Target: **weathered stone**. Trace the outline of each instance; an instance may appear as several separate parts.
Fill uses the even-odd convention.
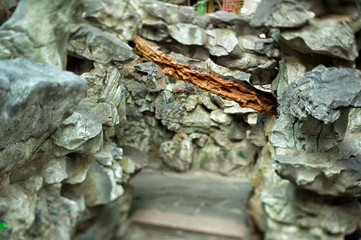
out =
[[[117,143],[121,146],[129,145],[140,149],[146,153],[148,153],[150,148],[151,141],[152,135],[152,128],[147,125],[147,118],[135,119],[128,117],[128,121],[125,125],[120,128],[117,128],[117,133],[118,139]]]
[[[246,70],[250,71],[260,69],[272,69],[276,66],[276,62],[274,59],[270,59],[264,56],[260,56],[252,53],[245,52],[240,56],[235,57],[233,56],[229,56],[227,53],[227,56],[219,57],[215,59],[215,62],[220,65],[225,66],[232,69],[236,69],[244,71]]]
[[[205,15],[211,25],[212,24],[215,28],[229,29],[233,31],[238,35],[245,35],[252,34],[257,35],[265,31],[265,29],[259,28],[255,28],[250,25],[250,22],[251,18],[245,17],[240,16],[233,13],[222,11],[216,11],[216,12]]]
[[[214,29],[212,30],[206,30],[207,38],[208,40],[205,45],[211,55],[217,57],[226,56],[232,53],[232,54],[239,55],[241,52],[240,48],[238,44],[238,41],[233,31],[226,29]]]
[[[349,135],[340,143],[338,148],[322,153],[307,153],[295,151],[290,151],[282,153],[282,155],[276,155],[275,160],[275,164],[276,172],[283,178],[288,179],[299,187],[324,195],[343,196],[350,197],[360,197],[361,195],[360,181],[361,177],[360,173],[361,165],[361,153],[360,149],[361,143],[361,138],[360,134],[352,134],[354,135]]]
[[[264,125],[262,122],[258,122],[251,130],[251,131],[248,138],[250,141],[250,142],[259,147],[262,147],[266,145],[267,144],[267,140],[264,131]]]
[[[169,35],[169,33],[168,26],[162,21],[157,21],[155,22],[143,22],[142,27],[139,32],[140,36],[146,39],[153,41],[162,41],[166,39]]]
[[[280,115],[275,124],[272,133],[271,141],[274,146],[283,147],[291,147],[296,146],[299,150],[303,149],[310,152],[319,151],[325,151],[335,146],[343,139],[347,127],[348,107],[361,105],[361,84],[354,74],[351,69],[322,68],[319,68],[307,73],[290,84],[278,98]]]
[[[309,20],[315,17],[315,13],[305,8],[303,4],[298,1],[294,0],[263,0],[259,5],[250,23],[254,27],[277,27],[286,28],[298,27],[304,24]]]
[[[86,81],[78,76],[69,72],[61,71],[56,67],[21,59],[11,60],[0,61],[0,108],[1,116],[0,147],[3,153],[0,157],[0,169],[5,167],[9,170],[13,168],[16,164],[22,164],[39,146],[60,124],[65,116],[72,112],[81,98],[86,86]]]
[[[340,58],[350,61],[354,61],[358,54],[354,34],[350,26],[336,19],[327,19],[318,21],[299,30],[288,31],[281,34],[282,40],[286,45],[303,53],[317,54]]]
[[[220,110],[215,110],[211,112],[210,117],[212,120],[220,124],[227,125],[231,124],[232,118],[221,110],[219,109]]]
[[[269,38],[262,39],[257,36],[252,35],[248,35],[246,36],[242,36],[238,37],[239,45],[240,43],[241,48],[247,51],[253,52],[260,55],[265,55],[270,58],[272,55],[274,46],[273,45],[273,39]]]
[[[117,184],[116,177],[114,171],[108,168],[103,167],[94,161],[90,166],[89,171],[88,169],[86,180],[81,184],[81,188],[84,193],[85,200],[87,206],[95,206],[109,203],[109,202],[113,201],[123,194],[124,190],[120,184]],[[95,191],[98,194],[94,194]]]
[[[276,90],[278,95],[280,95],[287,86],[287,85],[295,80],[299,77],[303,76],[306,72],[306,67],[297,60],[297,58],[283,57],[279,63],[279,67],[280,69],[276,78],[272,83],[272,89]]]
[[[31,0],[27,1],[21,1],[10,19],[0,27],[0,59],[23,58],[50,64],[65,69],[66,63],[66,45],[69,35],[69,26],[72,20],[75,10],[79,4],[79,1],[72,0],[65,3],[61,0],[56,0],[51,2],[44,0]],[[29,9],[37,13],[36,15],[29,13]]]
[[[34,193],[36,193],[42,188],[43,184],[43,177],[42,177],[38,175],[34,175],[24,181],[23,186],[25,189],[30,191]]]
[[[205,132],[209,129],[211,121],[210,117],[208,113],[205,109],[198,105],[192,112],[186,114],[184,117],[182,124],[183,126],[191,128],[196,129],[201,132]]]
[[[66,169],[67,158],[63,156],[63,158],[49,160],[43,167],[43,175],[44,181],[46,184],[50,184],[59,183],[68,177]]]
[[[148,0],[137,0],[135,1],[131,1],[131,3],[138,12],[141,18],[141,19],[154,20],[161,20],[169,25],[173,25],[178,23],[193,24],[202,28],[206,28],[207,24],[206,20],[200,17],[193,7],[179,6],[171,4],[158,1]]]
[[[71,29],[71,33],[68,45],[67,46],[68,50],[84,58],[105,64],[114,61],[118,61],[122,63],[126,63],[132,61],[135,57],[131,48],[125,43],[115,37],[87,24],[79,24],[81,25],[76,25]]]
[[[233,122],[230,126],[223,130],[227,133],[227,137],[229,140],[236,141],[244,140],[246,137],[246,135],[247,127],[245,123],[239,120],[235,121],[233,121]]]
[[[219,109],[215,103],[211,100],[209,92],[204,92],[200,95],[198,95],[198,102],[199,104],[203,104],[208,110],[217,110]]]
[[[205,30],[199,27],[189,24],[188,24],[179,23],[175,25],[171,25],[169,28],[170,34],[171,37],[183,45],[195,45],[202,46],[206,40],[205,35],[206,37]]]
[[[86,100],[83,100],[79,105],[77,109],[77,112],[83,115],[87,115],[95,122],[102,124],[102,125],[113,126],[119,123],[119,119],[117,109],[112,105],[108,103],[100,102],[101,103],[86,102]]]
[[[244,176],[244,169],[250,165],[253,160],[256,153],[257,148],[247,140],[241,142],[227,147],[228,148],[222,148],[214,144],[213,141],[208,140],[206,145],[198,151],[198,152],[193,161],[196,163],[193,165],[198,165],[202,168],[206,170],[219,173],[223,175]]]
[[[139,149],[135,147],[129,146],[123,146],[124,156],[121,161],[120,164],[123,169],[124,172],[128,174],[133,174],[139,171],[143,168],[147,166],[149,161],[149,157],[144,152]]]
[[[347,132],[361,132],[361,109],[358,108],[358,109],[355,108],[350,110],[348,123]]]
[[[196,107],[198,103],[198,99],[197,95],[192,95],[188,96],[184,105],[185,109],[189,112],[194,110]]]
[[[64,183],[73,184],[78,184],[83,182],[86,178],[87,172],[89,168],[90,164],[93,160],[93,157],[89,157],[79,154],[74,154],[70,157],[66,157],[66,164],[67,178],[63,181]]]
[[[132,190],[130,187],[126,187],[123,195],[108,204],[103,206],[99,206],[95,208],[90,208],[88,212],[82,218],[78,225],[83,227],[82,231],[76,232],[72,239],[77,240],[85,240],[89,239],[100,240],[109,240],[115,237],[120,238],[124,232],[126,223],[132,203]]]
[[[25,235],[25,239],[54,239],[58,240],[59,239],[70,240],[72,235],[72,229],[75,229],[76,222],[79,218],[79,212],[85,210],[83,209],[81,210],[77,202],[64,197],[60,196],[60,190],[63,194],[62,184],[52,184],[43,189],[39,192],[39,196],[36,203],[36,208],[35,221],[27,231]]]
[[[180,136],[176,134],[171,141],[168,141],[161,144],[160,149],[160,154],[164,163],[171,168],[181,172],[189,170],[192,162],[193,156],[193,149],[192,142],[190,137],[186,135],[184,136]]]
[[[69,150],[73,150],[77,148],[84,143],[89,140],[96,137],[97,135],[102,134],[102,125],[96,122],[88,116],[82,114],[75,111],[70,117],[65,120],[60,128],[51,136],[55,144]]]
[[[162,51],[179,53],[185,56],[190,58],[199,60],[204,61],[209,58],[210,55],[209,50],[202,46],[197,47],[188,45],[183,45],[176,42],[175,42],[171,44],[167,43],[160,43],[161,49]]]
[[[84,18],[90,22],[94,22],[96,25],[100,24],[105,31],[116,34],[120,38],[125,41],[133,41],[141,24],[139,16],[130,1],[126,1],[90,0],[82,0],[83,5],[84,3],[85,9]]]
[[[3,199],[6,203],[4,207],[5,212],[2,212],[2,221],[6,223],[8,227],[5,233],[8,238],[11,236],[15,237],[20,236],[31,226],[34,221],[35,217],[35,207],[36,195],[28,190],[24,189],[17,184],[10,184],[9,187],[0,193],[0,203]]]
[[[158,92],[164,89],[166,85],[166,77],[163,73],[160,67],[155,64],[156,63],[150,62],[146,62],[144,63],[138,64],[133,67],[139,72],[144,73],[147,75],[143,77],[142,77],[141,81],[145,82],[148,91],[151,92]]]
[[[361,215],[360,206],[356,199],[345,199],[341,201],[329,197],[323,197],[314,193],[305,191],[297,190],[288,180],[282,180],[278,177],[273,175],[266,183],[267,184],[261,194],[261,198],[266,212],[270,219],[275,222],[281,224],[286,224],[293,227],[294,231],[298,232],[298,229],[308,229],[308,236],[320,239],[322,236],[343,234],[344,235],[352,233],[356,228],[359,219]],[[278,226],[274,226],[270,225],[268,231],[273,232],[273,231],[282,230]],[[281,232],[277,233],[274,232],[275,236],[286,234]],[[289,232],[287,238],[295,236]],[[311,229],[318,229],[318,231],[311,231]],[[336,200],[339,204],[333,204]],[[300,239],[306,239],[304,237]]]

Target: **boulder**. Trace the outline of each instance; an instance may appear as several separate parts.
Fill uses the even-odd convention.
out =
[[[17,59],[13,60],[0,60],[0,119],[1,123],[0,132],[0,147],[3,153],[0,157],[0,169],[5,167],[9,170],[15,166],[24,163],[46,138],[60,125],[64,118],[70,115],[84,94],[86,87],[86,81],[82,78],[70,72],[63,71],[56,67],[23,59]]]

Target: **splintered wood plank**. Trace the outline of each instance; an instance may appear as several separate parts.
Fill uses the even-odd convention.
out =
[[[245,238],[246,227],[242,224],[233,220],[229,220],[225,219],[207,216],[188,215],[186,214],[170,212],[165,212],[154,210],[138,209],[133,214],[131,218],[133,222],[143,224],[176,229],[195,232],[198,232],[211,235],[216,235],[241,239]]]
[[[196,69],[187,64],[182,63],[168,56],[162,52],[149,46],[145,40],[138,35],[133,42],[133,49],[134,53],[147,59],[155,63],[162,68],[165,75],[189,82],[201,88],[217,95],[227,100],[233,100],[238,103],[242,107],[248,107],[266,114],[277,114],[277,102],[275,97],[270,93],[261,91],[244,81],[232,81],[213,72],[208,70],[204,70]]]

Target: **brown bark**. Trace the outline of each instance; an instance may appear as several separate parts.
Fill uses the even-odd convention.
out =
[[[150,61],[154,62],[162,68],[165,75],[189,82],[201,88],[228,100],[234,100],[242,107],[248,107],[266,114],[277,114],[276,107],[277,109],[277,103],[275,98],[272,94],[258,90],[246,82],[242,81],[233,82],[209,70],[201,70],[193,68],[189,65],[179,62],[160,51],[149,46],[146,41],[139,36],[137,36],[134,41],[134,52],[138,55],[144,57]]]

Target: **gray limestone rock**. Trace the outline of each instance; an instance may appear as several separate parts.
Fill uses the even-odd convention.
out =
[[[279,66],[280,69],[276,78],[272,83],[272,89],[276,91],[279,96],[287,86],[287,85],[295,80],[299,77],[303,76],[306,72],[306,68],[302,63],[301,64],[297,58],[288,57],[284,57],[278,62]]]
[[[303,53],[317,54],[344,59],[352,62],[358,55],[354,34],[351,28],[348,24],[338,20],[339,19],[329,19],[321,20],[306,26],[302,29],[283,32],[281,35],[282,40],[286,45]]]
[[[72,27],[71,31],[71,35],[67,47],[70,52],[72,52],[81,57],[101,63],[105,64],[114,61],[118,61],[122,63],[126,63],[132,61],[135,57],[131,48],[127,44],[123,42],[119,39],[90,25],[86,24],[80,24]]]
[[[146,39],[153,41],[162,41],[166,39],[169,35],[169,32],[168,25],[164,23],[165,22],[158,20],[160,21],[152,22],[144,22],[143,21],[142,26],[139,32],[140,36]]]
[[[80,2],[73,0],[65,2],[61,0],[50,1],[44,0],[30,0],[26,1],[20,1],[15,11],[10,19],[0,27],[0,59],[24,58],[42,62],[57,66],[65,70],[66,64],[66,45],[69,34],[69,26],[72,20],[75,10]]]
[[[212,56],[220,57],[225,56],[232,54],[238,56],[241,52],[238,41],[234,32],[230,30],[226,29],[214,29],[210,30],[206,30],[207,38],[208,40],[205,45],[209,52]]]
[[[322,153],[307,153],[295,151],[294,150],[285,152],[275,156],[275,167],[276,171],[281,177],[289,180],[296,185],[304,189],[310,190],[319,194],[326,195],[353,197],[361,197],[361,191],[360,185],[361,177],[361,153],[360,149],[361,143],[361,134],[350,134],[339,144],[338,148]]]
[[[69,184],[78,184],[83,182],[86,178],[87,172],[89,168],[90,164],[93,160],[93,158],[94,157],[81,154],[71,154],[73,155],[68,155],[66,158],[66,166],[67,178],[62,182]]]
[[[348,108],[353,107],[361,106],[361,84],[354,74],[351,69],[323,68],[319,68],[307,73],[290,84],[278,98],[280,106],[278,110],[280,115],[276,122],[272,131],[271,141],[274,146],[281,147],[291,147],[296,146],[299,150],[303,149],[309,152],[320,151],[325,151],[332,148],[343,139],[347,126]]]
[[[343,236],[352,233],[356,229],[361,213],[360,205],[356,199],[336,199],[331,197],[323,196],[307,191],[297,190],[288,180],[282,180],[274,173],[266,182],[260,197],[264,205],[264,208],[269,218],[268,223],[270,223],[268,231],[280,231],[278,233],[274,232],[273,236],[280,236],[284,235],[287,239],[293,239],[295,232],[302,233],[301,229],[307,229],[309,238],[304,237],[299,239],[321,239],[329,234],[335,236],[339,235]],[[277,224],[273,225],[272,222],[293,227],[293,232],[283,233]]]
[[[206,109],[213,111],[211,110],[218,110],[219,108],[212,100],[209,92],[204,91],[201,95],[196,95],[198,100],[198,104],[204,104],[202,105],[206,107]]]
[[[290,28],[297,27],[301,26],[314,17],[315,17],[315,13],[305,7],[300,1],[294,0],[263,0],[258,6],[254,15],[250,23],[254,27],[271,27]]]
[[[171,44],[167,43],[160,43],[161,49],[162,51],[179,53],[187,57],[199,60],[204,61],[209,58],[210,55],[209,50],[202,46],[198,46],[184,45],[175,42]],[[212,49],[216,50],[216,46]]]
[[[17,184],[10,184],[8,188],[0,193],[0,202],[7,202],[4,206],[4,210],[1,214],[2,221],[6,223],[8,226],[4,233],[6,238],[2,239],[11,239],[10,235],[13,237],[22,236],[27,229],[33,224],[35,217],[35,209],[36,195],[32,192],[28,191]]]
[[[146,63],[142,63],[134,65],[134,68],[139,72],[140,72],[147,75],[145,77],[144,75],[140,81],[145,82],[147,89],[150,92],[158,92],[164,89],[166,85],[166,76],[163,74],[162,70],[159,66],[152,62],[144,62]]]
[[[49,184],[59,183],[68,177],[66,166],[67,161],[67,157],[61,157],[63,158],[53,159],[49,160],[43,167],[43,175],[44,183]]]
[[[3,153],[0,157],[0,168],[12,169],[17,164],[22,164],[49,135],[53,131],[58,127],[65,117],[73,111],[83,95],[86,85],[86,81],[73,73],[62,71],[57,67],[20,59],[14,60],[6,60],[0,61],[0,110],[1,114],[0,119],[1,123],[0,138],[0,147]]]
[[[359,108],[353,108],[355,109],[351,109],[349,115],[349,119],[348,123],[347,132],[361,132],[361,109]]]
[[[255,28],[250,25],[251,18],[245,17],[240,16],[236,14],[224,11],[217,11],[213,13],[210,13],[205,16],[209,23],[210,24],[211,24],[216,28],[228,29],[233,31],[238,35],[250,35],[248,34],[258,35],[266,31],[266,29],[262,28]]]
[[[224,111],[219,109],[211,112],[210,117],[212,120],[220,124],[226,125],[230,125],[232,121],[232,118],[227,114],[223,112]]]
[[[198,165],[203,169],[210,171],[219,173],[223,175],[236,176],[244,176],[244,170],[250,166],[254,159],[255,155],[258,149],[247,140],[240,142],[232,144],[228,143],[225,147],[221,147],[213,142],[214,141],[208,138],[206,145],[200,149],[193,159],[193,165],[197,166]],[[217,141],[221,143],[219,138]],[[219,136],[214,136],[217,138]]]
[[[177,23],[179,24],[169,26],[170,36],[177,41],[183,45],[192,45],[201,46],[205,43],[206,39],[206,37],[205,30],[199,27],[189,24]]]
[[[182,124],[183,126],[187,128],[187,131],[194,131],[196,130],[200,132],[206,132],[209,130],[211,122],[210,116],[208,112],[202,107],[199,105],[191,112],[187,113],[184,117]]]
[[[85,9],[84,18],[90,22],[97,26],[101,25],[103,30],[107,32],[112,33],[118,36],[121,40],[125,41],[130,41],[134,40],[138,30],[141,26],[141,21],[140,17],[137,13],[132,4],[133,1],[125,0],[126,1],[106,0],[82,0],[83,5],[84,3]]]
[[[253,53],[269,57],[269,58],[272,57],[273,50],[274,46],[273,44],[274,40],[270,38],[260,38],[257,36],[251,35],[247,35],[245,36],[239,36],[238,39],[239,43],[241,47],[244,51],[248,51]]]
[[[124,194],[115,200],[111,202],[106,205],[100,206],[94,208],[90,208],[85,214],[82,214],[82,217],[78,224],[83,227],[81,231],[76,232],[72,238],[74,240],[86,240],[90,239],[95,240],[110,240],[114,238],[121,238],[122,235],[127,227],[127,222],[129,214],[132,204],[133,193],[132,188],[126,185]]]
[[[183,136],[175,135],[172,140],[162,143],[160,147],[160,154],[164,163],[168,166],[175,170],[182,172],[189,170],[192,162],[193,156],[193,149],[192,140],[188,135]]]
[[[74,150],[87,141],[97,136],[102,133],[102,126],[100,123],[96,122],[88,116],[82,114],[78,112],[74,112],[70,117],[65,120],[60,128],[51,136],[54,141],[54,144],[69,150]]]
[[[198,104],[198,96],[196,95],[191,95],[189,96],[188,96],[184,105],[185,109],[189,112],[194,110]]]
[[[80,203],[64,197],[60,195],[60,191],[64,194],[61,184],[52,184],[40,190],[36,203],[35,210],[36,213],[34,222],[25,234],[24,239],[53,239],[57,240],[59,239],[70,240],[73,233],[72,231],[76,226],[76,224],[80,216],[80,212],[85,210],[80,205]]]
[[[265,56],[262,56],[255,54],[247,52],[243,52],[240,57],[239,55],[238,57],[227,55],[222,57],[218,57],[214,59],[216,63],[229,68],[231,69],[235,69],[250,72],[259,70],[260,71],[264,69],[267,70],[272,70],[274,69],[276,65],[276,61]],[[268,77],[267,80],[269,81]]]
[[[124,191],[123,187],[118,183],[116,173],[115,171],[109,168],[104,167],[100,165],[95,161],[91,163],[91,164],[87,174],[85,181],[81,184],[80,188],[84,194],[85,200],[87,206],[94,206],[101,205],[109,203],[113,201],[122,195]]]
[[[129,174],[133,174],[139,171],[143,168],[147,166],[149,162],[149,156],[139,149],[135,147],[129,146],[122,146],[124,153],[124,157],[120,160],[120,165],[125,173]]]
[[[134,0],[136,1],[131,1],[131,3],[137,11],[141,18],[141,19],[145,19],[149,21],[152,20],[154,21],[161,20],[169,25],[173,25],[179,23],[192,24],[204,28],[207,26],[207,21],[198,15],[198,14],[193,7],[179,6],[159,1],[147,0]]]

